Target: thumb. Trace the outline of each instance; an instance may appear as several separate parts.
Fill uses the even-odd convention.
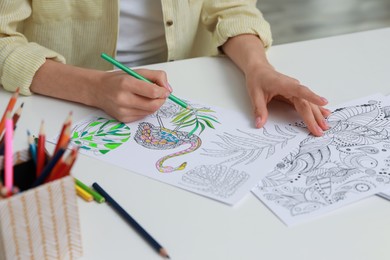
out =
[[[255,106],[255,113],[254,111],[255,117],[255,127],[258,128],[262,128],[265,124],[268,118],[268,111],[266,102],[264,100],[257,100],[254,106]]]

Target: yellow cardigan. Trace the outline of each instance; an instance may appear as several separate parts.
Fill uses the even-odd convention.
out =
[[[100,58],[101,51],[115,57],[118,31],[119,7],[118,0],[1,0],[0,5],[0,83],[6,90],[13,91],[19,86],[21,94],[30,95],[30,86],[34,75],[47,58],[81,67],[103,70],[109,70],[113,69],[112,65]],[[261,13],[256,7],[256,0],[162,0],[162,5],[168,51],[168,60],[184,59],[199,56],[206,56],[217,55],[219,51],[218,47],[224,44],[228,38],[241,34],[254,34],[260,37],[266,48],[271,45],[272,39],[269,25],[264,19]]]

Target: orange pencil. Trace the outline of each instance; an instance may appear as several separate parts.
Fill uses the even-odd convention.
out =
[[[70,138],[70,129],[72,121],[72,112],[70,112],[65,122],[64,123],[60,134],[55,148],[54,150],[54,154],[60,148],[66,148],[67,144],[68,145]]]
[[[15,131],[16,127],[16,126],[22,112],[24,103],[21,104],[21,105],[14,114],[12,118],[13,122],[13,128]],[[4,139],[5,135],[2,135],[4,136],[0,138],[0,147],[1,145],[4,141]]]
[[[38,177],[41,173],[44,167],[46,160],[45,147],[45,143],[46,139],[44,125],[44,121],[42,121],[38,138],[37,153],[37,159],[36,176]]]
[[[5,127],[6,116],[7,112],[11,112],[12,111],[14,107],[16,102],[19,95],[19,87],[15,92],[10,99],[8,104],[5,110],[1,120],[0,123],[0,135],[1,137],[4,131]]]

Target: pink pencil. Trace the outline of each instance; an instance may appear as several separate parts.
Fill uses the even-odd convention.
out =
[[[5,185],[8,195],[12,194],[13,180],[13,121],[11,113],[11,111],[9,111],[6,116],[5,129],[5,144],[4,161]]]

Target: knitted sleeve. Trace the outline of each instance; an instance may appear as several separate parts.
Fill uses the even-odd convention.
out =
[[[25,19],[31,19],[32,10],[30,1],[26,0],[14,0],[10,1],[0,1],[0,83],[7,91],[15,91],[19,86],[21,94],[27,95],[31,95],[30,86],[33,78],[37,70],[43,65],[47,58],[53,59],[60,62],[65,62],[65,58],[59,54],[34,42],[29,42],[23,34],[23,27]]]
[[[259,36],[263,43],[266,49],[270,47],[272,43],[272,37],[269,23],[264,18],[260,10],[256,6],[256,0],[209,0],[204,2],[201,18],[202,22],[212,34],[214,41],[217,45],[216,48],[222,45],[230,38],[242,34],[251,34]]]

